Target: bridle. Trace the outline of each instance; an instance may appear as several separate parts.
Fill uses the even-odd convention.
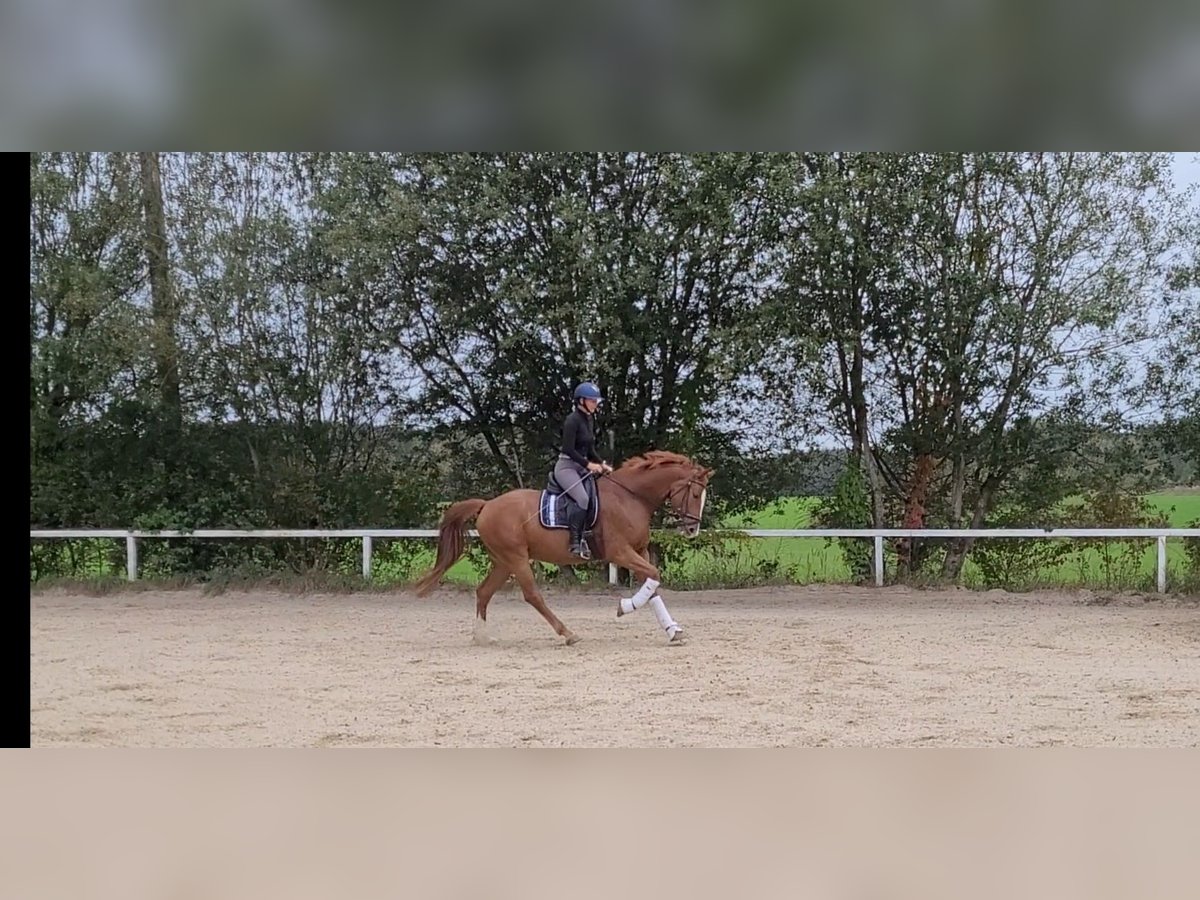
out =
[[[699,526],[701,522],[702,508],[699,514],[694,514],[686,511],[687,507],[686,501],[683,505],[685,511],[681,514],[675,512],[672,506],[668,506],[668,515],[675,519],[677,523],[684,526],[693,524]],[[703,490],[707,487],[694,476],[685,481],[678,484],[666,495],[665,501],[669,502],[673,501],[677,493],[698,486]],[[619,481],[611,478],[609,480],[623,489],[632,496],[641,500],[645,499],[630,488]],[[613,473],[605,473],[610,476]]]

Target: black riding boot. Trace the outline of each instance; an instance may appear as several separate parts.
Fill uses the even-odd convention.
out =
[[[570,552],[574,555],[584,559],[591,559],[591,553],[584,539],[584,535],[587,512],[572,501],[569,505],[569,516],[568,523],[570,538]]]

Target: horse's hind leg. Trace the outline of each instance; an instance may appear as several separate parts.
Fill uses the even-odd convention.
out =
[[[492,639],[487,625],[486,616],[488,604],[497,590],[506,582],[510,573],[508,569],[500,564],[493,558],[492,566],[484,580],[476,589],[477,602],[473,636],[473,642],[480,645],[491,645]]]
[[[514,566],[513,573],[523,592],[524,599],[540,613],[560,636],[564,637],[568,645],[576,643],[579,639],[547,606],[543,597],[537,587],[533,572],[527,559],[520,564]]]
[[[488,604],[496,592],[504,585],[510,574],[508,569],[493,560],[491,569],[485,579],[476,589],[477,603],[476,608],[477,618],[486,621],[486,615]]]

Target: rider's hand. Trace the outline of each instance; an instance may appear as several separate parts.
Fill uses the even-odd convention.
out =
[[[604,467],[602,464],[594,462],[589,462],[587,465],[588,470],[593,473],[603,473]]]
[[[606,463],[600,463],[601,466],[604,473],[610,473],[614,471],[613,467]]]

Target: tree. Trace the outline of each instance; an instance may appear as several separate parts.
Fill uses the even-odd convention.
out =
[[[1200,354],[1197,350],[1200,345],[1200,191],[1194,189],[1189,195],[1191,207],[1178,232],[1178,253],[1173,262],[1166,294],[1167,303],[1159,320],[1158,331],[1162,336],[1157,352],[1147,361],[1146,404],[1164,415],[1160,431],[1164,448],[1169,452],[1180,454],[1191,463],[1193,476],[1200,479]]]
[[[325,233],[326,253],[345,262],[343,295],[369,304],[375,327],[394,338],[396,349],[423,377],[413,399],[413,412],[447,426],[465,425],[482,443],[476,448],[459,428],[445,428],[464,466],[479,476],[471,488],[539,485],[552,462],[559,424],[570,404],[570,388],[581,379],[597,380],[606,396],[600,439],[605,453],[620,458],[659,445],[703,454],[722,443],[714,433],[704,430],[704,407],[718,396],[730,377],[723,363],[740,319],[755,303],[765,276],[764,260],[775,231],[765,189],[773,161],[760,155],[683,156],[678,154],[359,155],[335,158],[321,205],[332,227]]]
[[[183,418],[180,385],[178,331],[178,302],[173,290],[159,153],[141,151],[138,155],[141,184],[141,197],[144,213],[145,255],[151,294],[151,343],[155,364],[155,380],[161,392],[160,404],[175,444],[181,431]]]
[[[77,428],[120,399],[129,397],[138,381],[138,315],[131,301],[142,280],[139,199],[132,159],[121,154],[33,153],[30,158],[31,493],[31,522],[48,526],[82,524],[103,505],[104,499],[83,469],[70,465],[70,457],[88,449],[74,441]]]
[[[771,361],[804,389],[789,400],[806,406],[808,418],[845,441],[867,476],[875,527],[890,519],[915,527],[934,522],[982,527],[1005,488],[1021,478],[1046,476],[1055,467],[1043,464],[1064,449],[1033,442],[1035,422],[1048,419],[1095,420],[1112,410],[1130,359],[1124,350],[1147,340],[1145,298],[1163,283],[1163,259],[1180,206],[1167,185],[1164,154],[846,154],[798,156],[788,195],[796,211],[787,223],[788,252],[784,283],[765,311],[768,324],[787,337]],[[950,545],[942,563],[942,575],[957,579],[971,542]],[[912,548],[901,546],[902,558],[912,562]],[[1052,489],[1040,494],[1053,503]]]

